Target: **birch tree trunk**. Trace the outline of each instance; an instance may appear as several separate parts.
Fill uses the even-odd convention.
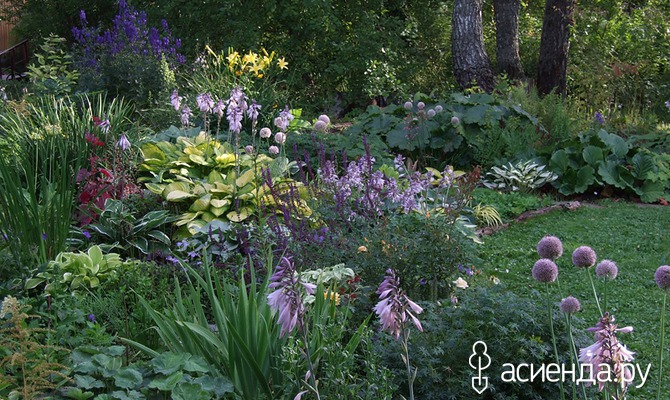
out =
[[[485,50],[484,45],[482,22],[482,0],[455,0],[452,17],[452,28],[451,43],[454,68],[454,75],[461,88],[466,88],[476,85],[489,93],[494,89],[494,79],[489,58]]]

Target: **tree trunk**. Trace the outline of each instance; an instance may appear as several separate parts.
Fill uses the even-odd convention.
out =
[[[538,69],[537,87],[539,95],[545,95],[553,91],[565,97],[567,90],[567,65],[569,46],[570,27],[573,23],[572,15],[576,4],[576,0],[546,0],[541,39]]]
[[[520,7],[520,0],[494,0],[493,4],[494,6],[496,33],[496,50],[497,66],[498,72],[506,74],[509,79],[516,80],[524,79],[524,74],[519,54],[519,26],[518,19]]]
[[[494,89],[494,80],[489,59],[484,47],[482,20],[482,0],[455,0],[452,17],[452,27],[451,42],[455,79],[462,88],[470,87],[474,84],[489,93]]]

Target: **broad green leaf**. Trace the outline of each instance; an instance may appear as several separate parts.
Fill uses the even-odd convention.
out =
[[[217,397],[221,398],[228,393],[234,393],[234,386],[228,378],[224,377],[220,377],[202,376],[203,377],[195,378],[193,382],[201,385],[204,390],[215,393]]]
[[[212,394],[204,390],[200,385],[196,383],[192,383],[184,382],[175,387],[171,394],[172,400],[208,400],[212,399]]]
[[[85,392],[81,390],[83,389],[77,388],[69,388],[65,394],[65,397],[76,400],[86,400],[96,395],[92,392]]]
[[[164,198],[168,201],[177,201],[182,200],[188,198],[194,197],[194,194],[178,190],[173,190],[175,191],[170,191]]]
[[[101,388],[105,386],[103,382],[99,380],[92,376],[75,374],[74,378],[75,384],[79,387],[84,389]]]
[[[237,178],[235,182],[236,186],[240,188],[246,185],[251,182],[255,179],[256,175],[255,171],[251,169],[248,170],[242,173],[242,175]]]
[[[180,382],[183,376],[183,371],[176,371],[167,376],[163,377],[159,377],[152,380],[149,384],[149,388],[155,388],[162,391],[171,391],[174,389],[178,382]]]
[[[155,372],[161,374],[165,375],[169,375],[181,369],[185,362],[188,356],[184,353],[165,352],[151,360],[151,364]]]
[[[190,208],[190,211],[204,211],[208,209],[210,205],[211,195],[209,193],[202,196],[195,201],[193,203]]]
[[[211,199],[210,204],[213,208],[214,207],[220,208],[225,207],[231,204],[231,201],[228,199]]]
[[[595,168],[602,162],[603,158],[603,152],[601,148],[594,146],[588,146],[583,149],[582,155],[585,161],[590,165]]]
[[[559,172],[559,174],[566,172],[569,164],[569,158],[567,152],[563,149],[555,151],[552,155],[550,162],[550,168],[555,171]]]
[[[649,173],[653,172],[656,167],[652,158],[650,155],[641,152],[637,152],[633,157],[631,161],[632,167],[632,173],[634,177],[638,179],[643,180],[647,179]]]
[[[155,194],[162,195],[166,185],[162,184],[147,182],[146,184],[145,182],[145,187],[150,191]]]
[[[621,158],[625,157],[629,150],[629,146],[623,138],[615,134],[608,133],[604,130],[599,130],[598,136],[609,148],[616,157]]]
[[[652,203],[658,201],[662,197],[666,196],[665,191],[665,184],[662,182],[655,182],[647,180],[643,184],[640,188],[636,190],[642,201],[646,203]]]
[[[246,219],[253,211],[253,209],[249,207],[243,207],[236,211],[232,211],[226,214],[227,219],[233,222],[240,222]]]
[[[130,367],[125,367],[120,369],[114,376],[115,386],[126,389],[131,389],[137,387],[143,380],[142,374],[138,371]]]
[[[208,166],[209,164],[204,158],[202,155],[194,154],[190,154],[189,157],[190,160],[197,164],[205,166]]]
[[[90,259],[93,264],[98,264],[103,261],[103,254],[99,246],[95,245],[90,247],[88,251],[88,255]]]

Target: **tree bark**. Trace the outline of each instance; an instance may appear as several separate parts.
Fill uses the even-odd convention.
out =
[[[467,88],[476,85],[489,93],[494,89],[494,79],[489,59],[484,47],[482,20],[482,0],[455,0],[452,17],[452,25],[451,44],[455,79],[462,88]]]
[[[506,74],[509,79],[516,80],[524,79],[524,74],[519,53],[519,24],[518,20],[520,7],[520,0],[493,0],[496,31],[496,48],[497,68],[498,72]]]
[[[537,88],[540,95],[545,95],[553,91],[565,97],[567,91],[567,65],[569,46],[570,27],[573,23],[573,16],[576,0],[546,0],[541,38],[538,68]]]

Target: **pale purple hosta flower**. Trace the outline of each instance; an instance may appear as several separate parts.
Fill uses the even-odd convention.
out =
[[[270,280],[269,288],[275,290],[267,296],[269,306],[279,314],[277,323],[281,325],[280,336],[283,337],[291,333],[297,325],[300,330],[303,326],[303,318],[305,310],[301,295],[303,287],[308,294],[314,294],[315,285],[310,283],[302,282],[291,260],[283,256],[280,262]]]
[[[290,123],[294,118],[294,117],[291,113],[287,105],[284,110],[280,112],[279,116],[275,118],[274,123],[280,130],[281,131],[285,132],[288,128],[290,124]]]
[[[107,134],[109,131],[111,127],[111,124],[108,118],[103,119],[105,120],[99,120],[95,122],[95,125],[100,128],[101,131],[105,134]]]
[[[179,95],[177,90],[173,90],[173,91],[170,98],[171,104],[174,107],[175,111],[179,111],[179,110],[181,106],[181,101],[183,98]]]
[[[401,290],[399,278],[397,277],[392,269],[387,269],[385,277],[376,292],[379,296],[380,300],[373,309],[380,319],[381,329],[388,332],[398,340],[404,329],[407,321],[411,320],[419,331],[423,331],[422,325],[418,319],[413,313],[418,314],[422,313],[423,309],[406,296],[406,294]]]
[[[199,109],[201,113],[207,113],[211,111],[214,107],[214,101],[209,93],[204,93],[196,96],[196,102]]]
[[[250,104],[246,112],[247,112],[247,117],[251,119],[253,122],[257,121],[261,107],[261,105],[257,104],[255,100],[252,99]]]
[[[579,350],[579,361],[584,364],[591,364],[591,380],[598,381],[599,390],[602,391],[605,385],[609,382],[614,382],[620,386],[622,390],[625,390],[627,385],[632,381],[629,370],[623,368],[623,363],[628,363],[634,359],[634,352],[632,352],[617,340],[616,333],[628,333],[632,331],[632,327],[617,328],[615,323],[615,318],[606,312],[605,314],[594,327],[588,328],[587,331],[594,332],[595,344]],[[602,366],[608,364],[612,375],[602,380],[601,372],[607,369]]]
[[[124,134],[122,134],[120,138],[116,144],[116,147],[121,148],[122,151],[126,151],[131,148],[131,144],[129,141],[124,132]]]
[[[229,103],[227,110],[227,118],[229,125],[229,130],[234,133],[239,134],[242,128],[243,111],[238,107],[231,107]]]
[[[238,108],[243,113],[247,112],[248,106],[246,101],[247,97],[246,96],[240,87],[236,87],[231,90],[230,95],[228,102],[228,108]]]
[[[399,172],[405,169],[405,158],[400,154],[398,154],[394,159],[394,168]]]
[[[266,139],[272,136],[272,132],[271,132],[270,128],[266,127],[262,128],[261,128],[259,132],[260,137]]]
[[[618,273],[618,267],[613,261],[609,260],[603,260],[596,266],[595,271],[596,276],[600,278],[608,278],[613,280],[617,277]]]
[[[213,108],[212,111],[217,117],[219,121],[223,118],[224,110],[226,107],[225,102],[221,99],[220,99]]]
[[[183,126],[188,126],[190,122],[190,117],[194,116],[193,115],[190,108],[189,109],[188,105],[184,105],[181,111],[181,122]]]
[[[560,257],[563,253],[563,248],[561,240],[557,237],[549,235],[547,235],[540,240],[537,245],[537,251],[541,258],[545,258],[555,260]]]

